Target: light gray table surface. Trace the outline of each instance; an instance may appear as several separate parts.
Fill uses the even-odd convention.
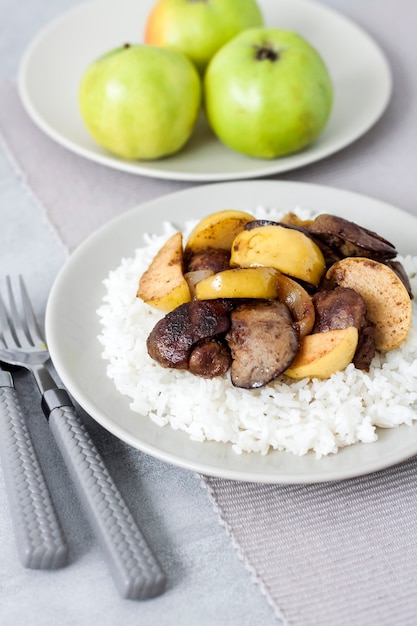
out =
[[[141,603],[120,600],[40,410],[38,399],[29,375],[16,372],[16,384],[29,415],[29,423],[70,543],[71,565],[57,572],[36,572],[22,569],[17,558],[2,476],[0,468],[0,624],[9,626],[102,625],[125,624],[189,626],[279,624],[258,586],[254,584],[236,552],[196,475],[153,459],[120,443],[86,416],[87,423],[103,456],[111,445],[113,451],[110,469],[168,573],[168,590],[161,598]],[[363,138],[331,160],[281,176],[286,180],[302,180],[344,187],[373,196],[416,214],[416,183],[409,177],[415,174],[415,152],[401,154],[401,139],[415,133],[416,93],[415,58],[413,66],[410,50],[401,39],[400,23],[388,27],[383,5],[394,5],[392,1],[326,0],[325,4],[362,19],[364,27],[381,42],[393,67],[395,79],[393,100],[383,120]],[[0,273],[23,273],[29,282],[37,313],[42,317],[50,288],[58,271],[65,261],[66,253],[38,205],[27,191],[6,154],[0,151]],[[74,0],[32,0],[23,4],[12,0],[1,0],[0,81],[15,78],[22,53],[35,34],[51,20],[76,4]],[[370,146],[374,151],[374,161],[367,176],[355,167],[355,156]],[[389,149],[401,159],[401,169],[392,161],[383,158],[383,135]],[[400,98],[397,90],[406,90]],[[376,163],[379,149],[382,158]],[[407,92],[412,100],[406,103]]]

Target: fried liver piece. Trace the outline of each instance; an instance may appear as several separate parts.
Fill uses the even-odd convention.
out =
[[[230,367],[232,359],[230,350],[226,343],[219,340],[211,339],[202,342],[193,347],[189,358],[188,367],[189,371],[193,374],[205,378],[213,378],[224,374]]]
[[[370,365],[375,355],[375,334],[374,327],[370,322],[369,325],[360,330],[358,341],[358,345],[353,360],[353,362],[356,368],[365,371],[369,371]]]
[[[333,250],[344,257],[353,256],[363,256],[379,261],[385,261],[393,258],[397,255],[397,251],[393,245],[376,233],[338,216],[327,214],[322,214],[317,216],[307,228],[308,232],[317,240],[322,242]]]
[[[226,333],[230,326],[229,312],[232,305],[227,300],[211,300],[209,301],[191,301],[179,306],[159,320],[147,338],[147,346],[148,354],[163,367],[182,369],[188,369],[190,356],[193,346],[203,340],[215,338]]]
[[[232,384],[237,387],[251,389],[261,387],[273,380],[287,369],[295,357],[299,348],[299,341],[298,334],[294,328],[289,310],[285,304],[275,301],[259,300],[240,304],[231,312],[231,328],[226,337],[232,354],[231,377]]]
[[[322,290],[313,295],[313,302],[316,314],[315,319],[315,324],[313,328],[313,333],[322,332],[354,326],[359,328],[366,324],[366,306],[363,297],[352,289],[343,287],[337,287],[330,290]]]
[[[312,333],[319,333],[354,326],[358,328],[359,336],[358,345],[353,360],[354,365],[359,369],[368,371],[371,362],[375,354],[374,327],[366,318],[366,306],[363,297],[351,288],[337,287],[330,290],[323,290],[316,293],[313,297],[313,302],[315,309],[315,323]]]
[[[217,273],[224,270],[229,269],[230,252],[225,250],[212,248],[204,248],[203,250],[186,256],[185,261],[186,272],[190,272],[204,270],[209,270]]]

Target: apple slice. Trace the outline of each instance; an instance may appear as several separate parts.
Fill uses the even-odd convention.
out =
[[[225,210],[210,214],[198,223],[189,235],[185,250],[186,254],[196,253],[206,248],[215,248],[230,251],[232,243],[237,234],[243,229],[246,223],[254,220],[254,217],[248,213],[236,210]]]
[[[298,230],[293,229],[278,225],[266,225],[247,230],[243,230],[237,235],[232,244],[230,266],[248,267],[261,266],[273,267],[288,275],[314,285],[318,285],[325,270],[325,261],[321,250],[313,240]]]
[[[183,274],[183,257],[182,236],[182,232],[177,232],[169,238],[153,259],[149,267],[140,278],[137,296],[152,307],[168,312],[174,309],[180,305],[191,300],[190,289],[188,283]]]
[[[358,341],[358,330],[355,326],[346,328],[328,331],[321,333],[317,333],[305,336],[301,341],[299,352],[289,368],[284,372],[287,376],[294,379],[313,378],[327,379],[334,373],[344,369],[352,360],[356,350]]]
[[[266,267],[258,267],[256,268],[236,268],[219,272],[199,282],[195,285],[195,292],[197,300],[206,300],[220,298],[245,298],[268,299],[275,299],[278,294],[278,282],[279,272],[272,268]]]
[[[375,326],[375,346],[377,350],[388,351],[397,347],[405,340],[411,327],[412,321],[412,304],[406,287],[394,271],[383,263],[365,257],[348,257],[333,264],[326,274],[327,279],[343,287],[349,287],[353,289],[363,297],[367,308],[367,317]]]

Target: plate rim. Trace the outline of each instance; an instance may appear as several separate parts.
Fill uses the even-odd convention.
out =
[[[98,164],[128,173],[159,179],[195,182],[223,182],[237,180],[244,180],[289,172],[322,160],[346,148],[368,132],[379,120],[387,108],[392,96],[393,82],[391,67],[385,54],[378,42],[361,26],[345,15],[333,8],[322,5],[314,0],[280,0],[289,6],[299,5],[301,10],[305,4],[317,11],[323,12],[347,27],[353,29],[378,54],[379,70],[384,73],[385,89],[384,96],[364,123],[347,136],[341,135],[336,143],[325,144],[317,149],[307,150],[271,161],[254,159],[256,163],[265,163],[264,167],[252,169],[250,165],[236,172],[225,172],[201,173],[188,171],[157,169],[153,167],[156,162],[146,162],[123,160],[114,155],[93,151],[64,136],[38,111],[31,98],[28,86],[28,68],[38,48],[56,27],[78,14],[95,6],[100,8],[101,0],[92,0],[78,5],[52,20],[31,41],[22,55],[17,74],[17,85],[20,98],[25,110],[34,123],[50,138],[71,152]],[[261,5],[269,0],[258,0]],[[109,5],[115,0],[107,0]],[[234,153],[230,151],[232,158]],[[238,155],[240,159],[244,155]]]
[[[417,222],[416,217],[394,206],[365,195],[338,188],[304,182],[282,181],[233,181],[199,186],[188,189],[179,190],[138,205],[109,220],[82,242],[66,261],[54,281],[47,303],[45,319],[46,337],[54,364],[58,375],[80,406],[96,421],[107,430],[129,445],[168,463],[203,474],[222,478],[250,482],[278,484],[300,484],[326,482],[356,477],[377,471],[407,460],[417,453],[417,438],[410,437],[411,443],[400,453],[396,452],[361,465],[325,473],[320,472],[305,474],[282,474],[270,470],[254,474],[250,471],[245,471],[204,464],[195,460],[182,458],[172,451],[166,452],[140,440],[118,423],[113,422],[109,424],[108,418],[100,414],[100,409],[95,404],[94,398],[86,399],[63,363],[62,350],[56,343],[57,334],[54,319],[58,304],[59,292],[66,288],[67,275],[71,273],[85,253],[90,254],[100,244],[100,240],[109,236],[117,225],[123,226],[133,219],[139,218],[157,206],[181,200],[184,196],[192,197],[206,194],[207,190],[217,189],[221,195],[223,188],[249,186],[255,190],[255,186],[273,189],[303,189],[307,191],[345,196],[349,199],[374,204],[375,208],[390,210],[395,218],[408,218],[413,225]],[[417,433],[417,425],[400,427],[410,432]],[[291,453],[274,451],[269,454],[287,455]],[[122,395],[114,388],[113,392],[122,399]],[[388,437],[396,429],[388,429]],[[354,446],[363,446],[367,445],[358,443]],[[104,271],[103,279],[108,275]],[[378,442],[369,445],[377,446]],[[188,434],[182,433],[187,438]]]

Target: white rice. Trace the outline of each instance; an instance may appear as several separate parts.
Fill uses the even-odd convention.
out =
[[[177,229],[165,222],[163,235],[144,235],[144,246],[136,250],[133,258],[123,258],[119,266],[103,281],[107,292],[98,313],[102,329],[99,340],[103,346],[102,357],[108,362],[107,374],[119,392],[131,399],[132,419],[150,419],[160,426],[183,430],[195,441],[213,440],[230,444],[236,453],[257,452],[265,455],[272,449],[289,451],[296,455],[303,455],[312,450],[319,457],[337,452],[339,448],[361,442],[369,443],[378,440],[377,427],[390,428],[403,424],[411,426],[417,417],[417,305],[413,300],[413,324],[407,339],[399,348],[384,354],[378,352],[368,373],[358,370],[351,364],[343,371],[336,373],[326,380],[308,379],[293,381],[284,376],[258,390],[246,390],[233,387],[228,373],[218,378],[204,379],[183,371],[163,368],[147,355],[146,338],[163,313],[151,308],[136,297],[138,280],[162,245]],[[417,257],[399,257],[410,277],[413,293],[417,295]],[[259,207],[252,212],[256,218],[280,219],[279,213]],[[183,229],[185,239],[196,222],[188,222]],[[304,219],[311,216],[304,211],[295,210]]]

